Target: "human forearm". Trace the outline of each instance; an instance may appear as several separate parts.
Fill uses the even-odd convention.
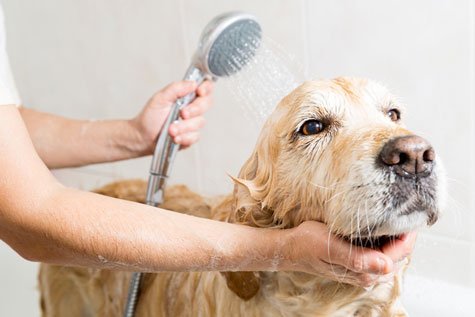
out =
[[[211,98],[212,84],[206,80],[201,86],[197,87],[195,82],[181,81],[169,85],[151,97],[142,110],[136,117],[129,120],[73,120],[20,107],[20,112],[29,132],[37,152],[49,168],[55,168],[76,166],[121,160],[151,154],[154,148],[156,139],[161,130],[170,110],[171,105],[179,98],[194,91],[197,97],[192,103],[180,111],[181,121],[172,123],[168,131],[166,131],[181,148],[186,148],[198,140],[200,130],[204,124],[203,114],[211,106]]]
[[[57,168],[75,166],[126,159],[140,156],[151,153],[150,141],[144,139],[137,127],[131,120],[73,120],[20,107],[20,112],[29,132],[37,153],[49,168]]]
[[[15,235],[7,235],[3,238],[28,260],[67,265],[87,266],[145,271],[221,270],[265,270],[270,268],[273,257],[271,249],[275,240],[277,231],[259,229],[207,220],[95,194],[65,188],[59,185],[44,185],[45,188],[51,186],[53,188],[32,197],[36,203],[31,203],[28,197],[16,205],[9,218],[3,221],[4,228],[10,228]]]
[[[252,244],[257,237],[256,229],[198,218],[104,196],[63,187],[53,177],[36,153],[17,110],[13,107],[0,109],[0,147],[3,153],[0,157],[0,164],[3,168],[0,175],[0,237],[24,257],[31,260],[61,264],[102,267],[116,267],[146,271],[181,270],[232,269],[239,265],[242,259],[257,258],[255,254],[264,254],[262,249],[253,249]],[[264,268],[265,262],[261,264],[247,268]]]
[[[266,245],[256,241],[266,240],[272,243],[273,231],[252,228],[213,221],[176,213],[139,204],[66,188],[56,185],[43,183],[43,189],[8,206],[9,215],[5,215],[0,224],[0,236],[21,255],[29,260],[65,265],[145,271],[223,270],[268,270],[271,257],[266,255],[265,248],[256,248],[256,245]]]

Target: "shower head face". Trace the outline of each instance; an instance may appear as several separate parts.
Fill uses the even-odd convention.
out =
[[[197,55],[198,62],[203,70],[210,75],[217,77],[222,77],[231,75],[243,68],[255,55],[261,41],[261,27],[252,15],[235,12],[221,15],[212,20],[203,31]]]

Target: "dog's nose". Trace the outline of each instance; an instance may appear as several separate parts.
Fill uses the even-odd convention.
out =
[[[392,167],[397,174],[404,177],[411,177],[415,176],[424,177],[430,175],[435,157],[435,153],[431,145],[424,139],[418,136],[410,135],[395,138],[387,142],[384,146],[380,154],[381,161],[387,166]]]

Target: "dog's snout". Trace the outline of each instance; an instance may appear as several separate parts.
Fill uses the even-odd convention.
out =
[[[400,176],[409,177],[417,176],[424,177],[430,175],[435,157],[435,153],[430,143],[421,137],[413,135],[394,138],[387,142],[384,146],[380,154],[380,159],[386,166],[393,167],[395,172]]]

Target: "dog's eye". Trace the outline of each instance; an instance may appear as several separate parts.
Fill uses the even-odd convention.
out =
[[[310,135],[317,134],[323,131],[324,127],[323,123],[321,121],[315,120],[309,120],[304,123],[300,129],[300,131],[299,132],[304,135]]]
[[[390,119],[395,122],[400,120],[400,111],[396,109],[392,109],[388,111],[387,114]]]

